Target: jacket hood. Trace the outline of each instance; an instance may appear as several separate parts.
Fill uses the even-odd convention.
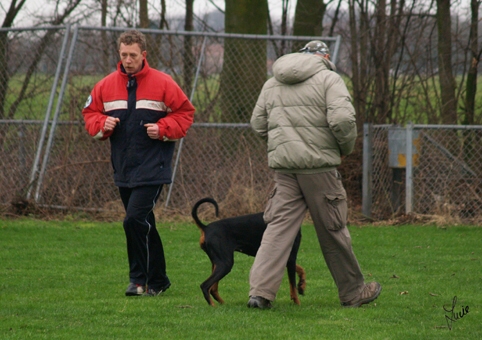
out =
[[[304,81],[312,76],[322,70],[336,70],[335,66],[332,62],[325,58],[317,55],[301,53],[292,53],[280,57],[273,65],[273,73],[275,78],[280,82],[286,84],[295,84]]]

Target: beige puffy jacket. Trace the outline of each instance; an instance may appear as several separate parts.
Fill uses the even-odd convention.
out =
[[[273,65],[274,76],[264,84],[251,118],[251,125],[255,132],[267,140],[268,148],[268,163],[269,167],[281,172],[300,173],[313,173],[327,171],[337,167],[341,162],[340,156],[350,154],[353,150],[357,134],[355,116],[355,111],[351,102],[351,97],[343,80],[335,71],[335,65],[325,58],[316,55],[299,53],[292,53],[280,57]]]

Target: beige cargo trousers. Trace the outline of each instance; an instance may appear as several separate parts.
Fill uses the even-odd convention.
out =
[[[364,279],[359,265],[352,248],[351,237],[346,226],[348,209],[345,190],[342,183],[341,176],[337,170],[312,174],[288,174],[276,172],[274,177],[275,186],[270,195],[264,214],[264,219],[268,225],[250,272],[250,296],[260,296],[273,302],[279,289],[294,240],[305,216],[306,210],[310,212],[324,258],[338,289],[339,298],[342,303],[352,300],[360,294],[364,287]]]

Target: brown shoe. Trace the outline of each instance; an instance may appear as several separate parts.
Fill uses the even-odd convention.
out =
[[[373,301],[379,296],[382,289],[381,285],[377,282],[372,282],[370,283],[365,285],[364,289],[363,290],[359,296],[352,300],[348,302],[343,302],[342,305],[344,307],[353,307],[351,308],[359,307],[364,304],[365,304],[369,303]]]
[[[249,309],[250,308],[268,309],[272,308],[272,306],[271,301],[259,296],[250,296],[250,298],[247,305]]]

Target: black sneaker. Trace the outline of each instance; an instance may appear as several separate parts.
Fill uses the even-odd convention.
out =
[[[157,296],[166,291],[171,285],[171,283],[168,283],[167,285],[159,289],[153,288],[148,288],[143,295],[144,296]]]
[[[272,307],[271,301],[259,296],[250,296],[250,298],[247,305],[249,309],[250,308],[254,308],[267,309],[273,308]]]
[[[139,296],[143,295],[146,291],[146,289],[145,285],[141,285],[132,283],[130,283],[125,293],[126,296]]]

